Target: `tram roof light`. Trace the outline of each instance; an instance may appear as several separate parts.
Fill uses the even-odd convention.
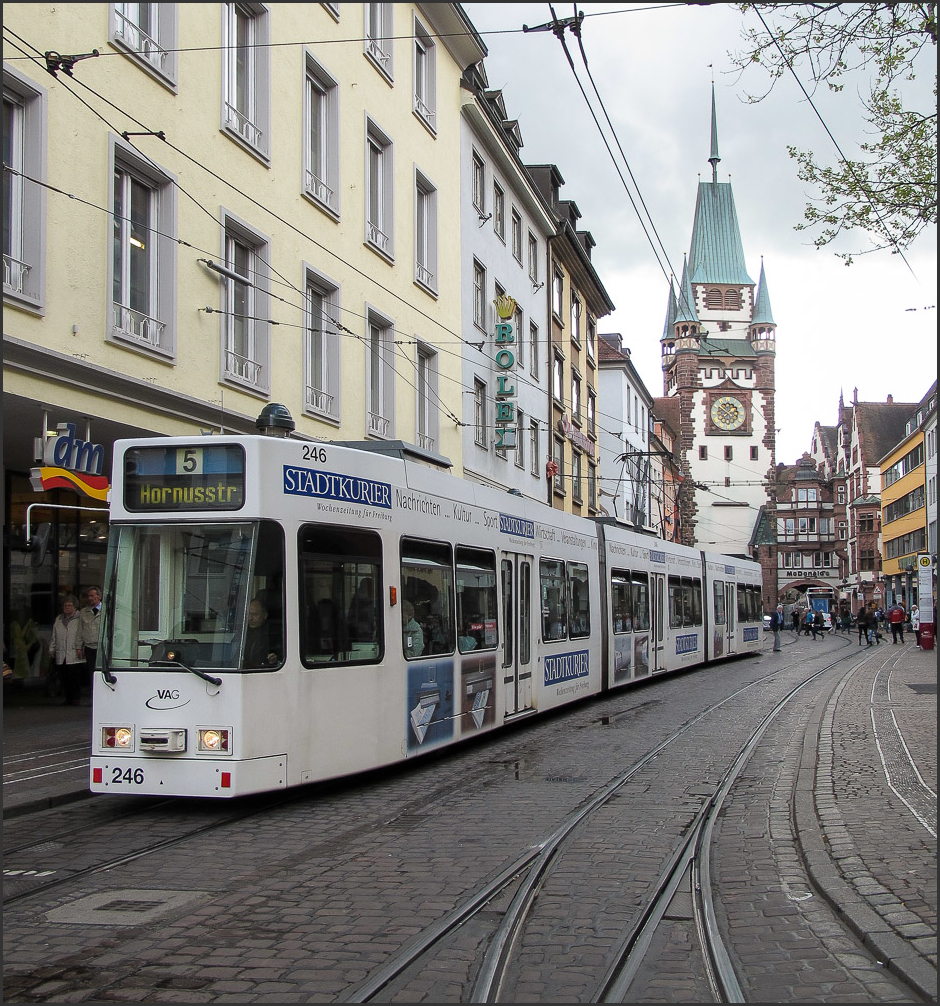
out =
[[[264,407],[256,422],[256,426],[263,435],[277,437],[289,437],[295,428],[295,424],[288,409],[281,403],[272,403]]]

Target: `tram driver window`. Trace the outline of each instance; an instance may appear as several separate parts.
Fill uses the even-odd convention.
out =
[[[567,618],[565,572],[565,563],[560,561],[542,559],[540,563],[540,580],[542,623],[542,637],[544,641],[560,640],[567,637]]]
[[[306,667],[329,666],[379,662],[383,655],[382,562],[381,538],[374,533],[340,528],[330,525],[305,525],[299,533],[301,636],[302,660]]]
[[[456,640],[454,616],[454,579],[451,548],[448,544],[404,538],[401,544],[402,648],[406,659],[453,653]],[[406,621],[406,604],[410,604],[412,617]],[[420,629],[420,635],[415,629],[412,622]]]

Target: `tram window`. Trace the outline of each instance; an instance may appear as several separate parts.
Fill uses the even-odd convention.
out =
[[[531,633],[532,629],[531,610],[531,568],[529,562],[521,562],[519,569],[519,663],[525,665],[531,662]]]
[[[454,579],[451,547],[447,544],[404,538],[401,545],[402,621],[402,645],[404,654],[408,659],[454,652],[456,640],[454,616]],[[405,619],[406,605],[411,605],[417,630]]]
[[[497,589],[495,553],[457,546],[455,555],[456,563],[457,639],[460,652],[483,649],[494,649],[497,645]]]
[[[648,631],[650,627],[648,574],[633,572],[632,577],[633,623],[634,631]]]
[[[683,627],[690,627],[696,625],[694,611],[693,588],[693,582],[691,578],[683,577],[682,584]]]
[[[569,617],[569,634],[571,638],[582,638],[590,635],[590,607],[588,567],[584,564],[578,563],[568,563]]]
[[[679,577],[669,576],[668,581],[669,617],[669,624],[670,628],[680,628],[683,624],[682,601],[682,585]]]
[[[542,616],[542,637],[545,641],[566,639],[567,618],[564,562],[560,561],[541,559],[540,565],[541,612]]]
[[[299,533],[301,637],[302,661],[308,667],[379,662],[383,651],[383,631],[381,539],[375,533],[337,528],[331,525],[305,525]]]
[[[285,656],[284,619],[284,536],[281,526],[271,520],[260,523],[250,590],[246,634],[242,655],[244,668],[272,668],[282,665]]]
[[[713,585],[714,593],[714,599],[715,625],[723,625],[726,623],[725,602],[725,581],[715,581]]]
[[[692,624],[697,626],[703,624],[702,589],[702,584],[700,579],[692,579]]]
[[[514,599],[513,594],[513,562],[508,559],[503,559],[501,563],[502,592],[503,606],[503,653],[502,664],[503,668],[512,666],[514,653],[513,626]],[[463,649],[462,637],[458,635],[458,645]]]
[[[749,621],[748,612],[748,606],[747,589],[745,585],[739,584],[737,590],[737,604],[738,622],[744,622]]]
[[[613,632],[618,633],[630,632],[633,628],[632,597],[629,572],[613,569],[611,581],[611,606],[613,621]]]

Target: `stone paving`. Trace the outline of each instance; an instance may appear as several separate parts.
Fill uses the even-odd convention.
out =
[[[334,1001],[413,935],[448,911],[468,886],[480,882],[552,829],[559,818],[640,752],[673,714],[676,723],[685,716],[690,681],[707,688],[706,674],[721,674],[730,682],[759,676],[754,662],[741,662],[608,699],[604,728],[590,705],[567,713],[563,773],[537,744],[553,720],[476,749],[474,758],[443,760],[429,773],[419,767],[377,785],[365,782],[290,810],[248,820],[220,843],[190,844],[59,899],[67,905],[100,890],[164,889],[194,893],[194,907],[135,927],[24,925],[19,912],[9,912],[6,974],[32,973],[29,1001],[100,998],[102,974],[110,976],[106,998],[147,1001]],[[739,954],[758,963],[749,998],[772,1001],[905,1001],[889,970],[932,999],[936,994],[936,842],[908,804],[929,821],[929,792],[936,793],[936,659],[910,643],[860,652],[865,663],[838,686],[817,690],[769,731],[722,815],[717,871]],[[663,762],[627,788],[606,813],[616,840],[584,839],[582,869],[564,866],[545,891],[531,939],[547,941],[554,972],[523,960],[515,979],[528,998],[573,1002],[586,993],[616,932],[661,866],[660,853],[710,780],[684,785],[684,767]],[[448,951],[448,979],[430,971],[393,991],[396,1001],[457,1001],[478,960],[484,934],[469,925]],[[684,948],[691,934],[677,921],[662,947],[673,981],[649,981],[643,1001],[693,1001],[701,983]],[[27,738],[14,708],[5,709],[5,752],[35,744],[35,716]],[[759,659],[760,675],[807,645],[801,637]],[[878,968],[845,936],[840,920],[888,967]],[[807,651],[811,660],[840,649],[834,638]],[[920,774],[897,771],[905,745]],[[577,739],[603,735],[604,757]],[[46,805],[78,791],[72,788],[38,797]],[[76,710],[75,734],[82,735],[88,710]],[[783,920],[785,928],[770,948],[765,935]],[[898,746],[886,729],[894,721],[905,743]],[[565,885],[585,892],[574,909]],[[791,670],[767,687],[785,690]],[[708,750],[707,730],[690,747]],[[632,807],[633,818],[618,820],[618,811]],[[57,713],[56,744],[65,736]]]

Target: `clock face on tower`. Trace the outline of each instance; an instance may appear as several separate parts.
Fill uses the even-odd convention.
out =
[[[742,426],[746,417],[744,405],[738,399],[728,396],[723,396],[712,403],[710,415],[713,423],[721,430],[732,431]]]

